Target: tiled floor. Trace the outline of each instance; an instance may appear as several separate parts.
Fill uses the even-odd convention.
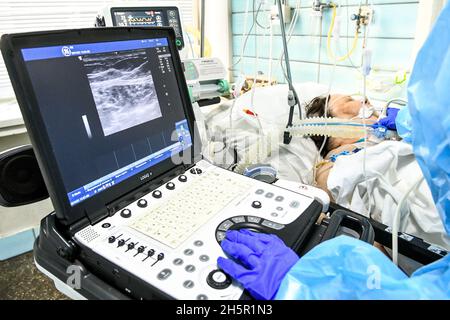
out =
[[[53,282],[36,269],[34,263],[32,254],[31,252],[0,262],[0,300],[8,299],[21,300],[57,300],[66,299],[68,298],[55,289]]]

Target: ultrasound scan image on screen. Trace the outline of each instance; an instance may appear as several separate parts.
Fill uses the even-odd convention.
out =
[[[87,76],[105,137],[130,128],[153,120],[162,116],[161,109],[156,92],[153,78],[147,53],[143,50],[137,50],[133,51],[117,52],[88,55],[83,57],[84,66],[87,70]]]

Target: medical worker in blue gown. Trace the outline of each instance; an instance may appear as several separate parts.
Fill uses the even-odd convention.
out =
[[[278,238],[272,235],[253,233],[246,230],[228,232],[226,238],[222,243],[222,248],[232,259],[218,258],[218,266],[239,282],[257,299],[450,299],[450,254],[440,260],[419,269],[409,277],[399,269],[382,253],[371,245],[350,237],[341,236],[318,245],[304,256],[299,257]],[[447,233],[450,234],[450,89],[450,3],[447,3],[425,44],[418,55],[408,88],[409,112],[409,128],[398,122],[399,132],[409,131],[410,138],[417,159],[430,188]],[[406,115],[401,115],[403,123]]]

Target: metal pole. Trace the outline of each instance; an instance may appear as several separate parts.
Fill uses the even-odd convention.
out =
[[[203,57],[204,57],[205,51],[204,53],[205,41],[205,1],[207,0],[201,0],[201,33],[200,52],[200,56]]]

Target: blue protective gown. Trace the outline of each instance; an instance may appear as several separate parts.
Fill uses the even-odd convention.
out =
[[[435,263],[422,267],[409,278],[383,254],[379,250],[368,244],[352,238],[342,236],[323,243],[301,258],[290,270],[284,278],[275,297],[277,299],[450,299],[450,254]],[[417,160],[424,174],[445,227],[447,234],[450,234],[450,79],[450,3],[449,1],[438,19],[429,37],[418,55],[408,88],[409,111],[412,121],[412,143]]]

